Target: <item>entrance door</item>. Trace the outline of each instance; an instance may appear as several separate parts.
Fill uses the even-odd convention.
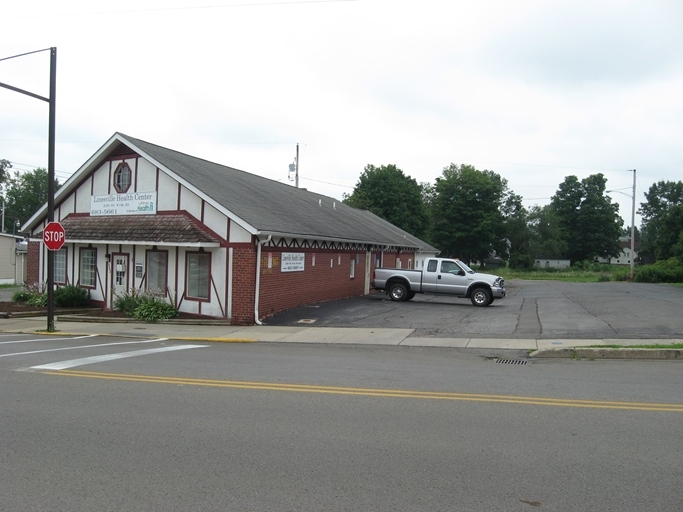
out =
[[[128,290],[128,280],[129,258],[129,254],[112,254],[112,306],[116,296],[123,296]]]

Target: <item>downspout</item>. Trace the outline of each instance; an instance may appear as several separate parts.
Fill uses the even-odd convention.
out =
[[[268,235],[266,239],[262,241],[257,241],[257,268],[256,273],[255,294],[254,315],[255,325],[262,325],[259,319],[259,315],[258,308],[260,293],[260,273],[261,249],[263,245],[267,243],[272,239],[272,235]]]

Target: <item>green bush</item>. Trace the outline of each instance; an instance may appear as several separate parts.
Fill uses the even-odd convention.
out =
[[[608,282],[612,280],[612,276],[608,273],[604,272],[601,272],[598,276],[598,282]]]
[[[83,307],[89,305],[89,295],[87,289],[71,285],[59,287],[54,291],[54,304],[58,307]]]
[[[683,283],[683,264],[676,258],[669,258],[671,259],[659,261],[651,265],[647,265],[639,268],[635,276],[635,281],[641,282],[660,283]]]
[[[22,289],[13,293],[12,297],[12,301],[17,302],[27,302],[32,295],[33,294],[26,289]]]
[[[137,319],[148,321],[155,321],[163,319],[168,319],[176,317],[178,313],[176,309],[170,304],[164,301],[164,299],[157,297],[147,297],[134,309],[133,316]]]
[[[127,292],[121,295],[116,295],[114,302],[114,309],[123,312],[129,316],[134,316],[135,309],[150,298],[148,296],[134,289],[130,292]]]
[[[39,307],[43,307],[47,306],[47,294],[37,293],[31,293],[29,298],[26,300],[26,304],[30,306]]]

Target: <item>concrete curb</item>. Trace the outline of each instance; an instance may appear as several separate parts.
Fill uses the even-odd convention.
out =
[[[677,349],[651,349],[629,348],[589,348],[579,347],[576,348],[541,349],[530,354],[530,358],[562,358],[585,359],[630,359],[671,360],[678,360],[683,359],[683,350]]]

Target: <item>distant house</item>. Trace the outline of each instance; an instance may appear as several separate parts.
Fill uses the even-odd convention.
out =
[[[0,284],[23,284],[26,272],[26,243],[22,243],[23,237],[0,233]]]
[[[571,266],[571,261],[567,259],[538,258],[536,258],[534,262],[534,268],[544,268],[548,269],[553,268],[555,269],[568,268]]]
[[[607,263],[617,265],[630,265],[632,260],[635,262],[638,258],[639,241],[636,239],[635,241],[633,255],[631,252],[631,240],[630,236],[623,236],[619,238],[619,245],[622,251],[616,257],[608,258],[599,258],[599,263]]]
[[[276,312],[303,305],[369,293],[372,270],[378,266],[412,268],[427,255],[435,255],[438,250],[368,211],[355,209],[338,200],[116,133],[55,192],[55,219],[65,227],[65,246],[54,254],[56,285],[72,284],[88,289],[92,302],[104,308],[112,308],[116,297],[140,290],[164,295],[180,311],[225,319],[234,324],[253,324]],[[46,204],[22,228],[30,234],[28,273],[28,283],[46,282],[47,250],[41,242],[48,215]]]

